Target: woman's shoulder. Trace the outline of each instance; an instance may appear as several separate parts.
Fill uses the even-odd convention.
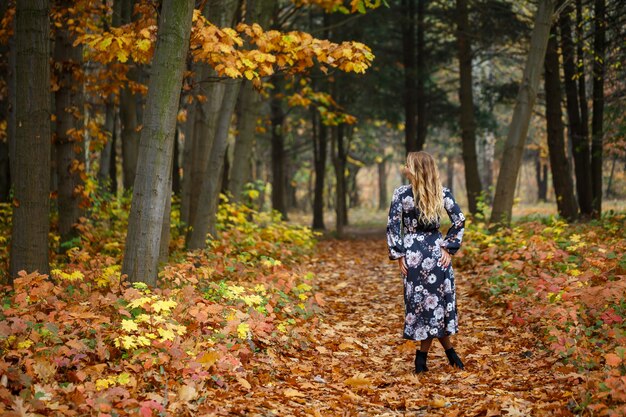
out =
[[[412,186],[404,184],[406,185],[401,185],[395,188],[393,194],[393,198],[395,199],[407,193],[407,191],[410,191]]]

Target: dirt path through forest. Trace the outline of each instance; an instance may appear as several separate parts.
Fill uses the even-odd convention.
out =
[[[415,343],[401,339],[403,316],[402,283],[395,263],[388,261],[384,239],[370,236],[357,240],[324,240],[319,245],[319,253],[304,267],[317,273],[316,281],[325,301],[324,310],[303,348],[293,352],[293,357],[269,357],[273,367],[273,381],[264,384],[251,396],[247,415],[301,415],[328,416],[332,415],[387,416],[397,415],[426,416],[545,416],[572,415],[567,406],[572,397],[568,390],[567,380],[572,376],[560,373],[556,359],[542,350],[535,335],[513,328],[501,308],[491,308],[469,291],[468,274],[457,273],[457,290],[460,332],[452,341],[466,365],[464,372],[450,367],[439,343],[434,343],[428,358],[430,371],[418,376],[412,373]]]

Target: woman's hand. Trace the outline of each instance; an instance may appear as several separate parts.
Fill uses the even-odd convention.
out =
[[[408,274],[408,268],[406,264],[405,257],[402,257],[398,259],[399,264],[402,275],[407,276]]]
[[[445,269],[446,268],[451,264],[451,256],[447,250],[443,247],[441,247],[441,251],[442,253],[440,259],[441,266]]]

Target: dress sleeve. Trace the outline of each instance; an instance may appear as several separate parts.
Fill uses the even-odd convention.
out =
[[[459,250],[463,238],[465,221],[465,217],[455,200],[451,192],[448,188],[444,188],[444,207],[452,223],[441,246],[447,249],[447,250],[452,256]]]
[[[401,233],[402,227],[402,201],[401,203],[399,188],[394,190],[394,191],[388,216],[387,229],[387,241],[389,252],[389,259],[393,260],[397,260],[405,255],[405,250]]]

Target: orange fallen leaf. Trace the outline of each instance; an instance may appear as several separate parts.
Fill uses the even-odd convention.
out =
[[[613,367],[617,367],[622,361],[622,359],[617,355],[613,353],[609,353],[605,355],[605,360],[607,365]]]
[[[284,392],[283,392],[286,397],[306,397],[306,394],[302,393],[302,392],[295,389],[289,388],[287,389],[285,389]]]
[[[438,408],[442,408],[446,406],[446,402],[443,398],[439,397],[434,399],[433,399],[430,404],[433,407]]]
[[[361,388],[365,387],[370,386],[372,385],[372,381],[370,379],[362,377],[357,376],[346,379],[343,383],[347,385],[356,388]]]

